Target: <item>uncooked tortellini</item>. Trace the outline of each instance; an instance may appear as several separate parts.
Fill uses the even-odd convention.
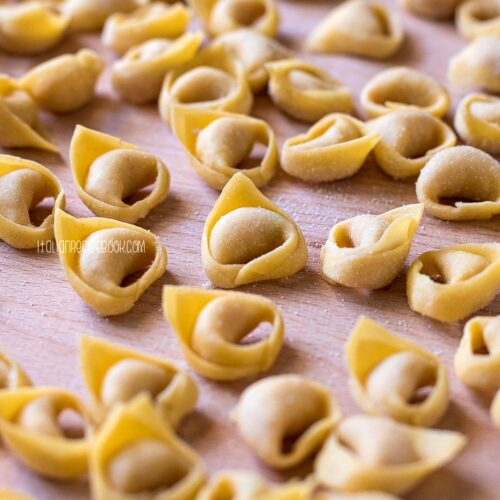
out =
[[[499,429],[500,427],[500,389],[496,394],[491,407],[491,416],[494,423]]]
[[[32,384],[30,378],[16,361],[10,358],[0,349],[0,390],[10,390],[33,385]]]
[[[452,17],[458,4],[462,1],[460,0],[399,0],[409,10],[419,15],[433,19],[447,19]]]
[[[462,35],[471,40],[483,35],[500,35],[500,3],[496,0],[467,0],[458,8],[457,17],[457,27]]]

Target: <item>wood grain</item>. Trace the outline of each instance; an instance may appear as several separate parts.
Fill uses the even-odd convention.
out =
[[[65,279],[56,254],[18,251],[0,242],[0,278],[2,297],[0,304],[0,341],[6,351],[23,365],[38,385],[61,385],[86,397],[79,371],[76,346],[80,334],[91,334],[184,363],[174,336],[159,310],[163,283],[209,287],[201,267],[200,244],[203,223],[218,195],[197,177],[170,131],[160,122],[155,106],[135,108],[120,102],[109,87],[109,70],[101,81],[95,101],[79,112],[64,116],[44,116],[44,120],[62,152],[62,158],[29,150],[8,151],[46,164],[64,182],[71,214],[88,217],[89,213],[74,193],[68,161],[68,145],[76,123],[116,135],[162,157],[172,173],[172,193],[141,225],[159,234],[169,253],[168,273],[148,290],[130,313],[109,320],[98,317],[81,301]],[[465,451],[453,464],[427,479],[408,499],[468,500],[499,498],[500,431],[494,429],[488,415],[490,396],[470,392],[458,382],[452,369],[452,359],[462,332],[463,323],[441,324],[419,316],[407,307],[404,271],[389,288],[369,293],[330,286],[319,277],[319,250],[334,223],[361,213],[378,213],[416,201],[414,182],[395,182],[370,163],[354,178],[326,185],[306,185],[281,173],[263,192],[291,214],[304,231],[311,255],[306,269],[289,279],[243,287],[244,291],[262,294],[277,302],[284,313],[287,343],[271,373],[300,373],[327,384],[340,400],[345,416],[359,411],[348,390],[343,345],[358,315],[365,314],[438,355],[449,366],[453,404],[439,427],[465,432],[470,441]],[[445,83],[447,60],[464,45],[451,23],[434,23],[404,13],[394,0],[378,0],[401,14],[407,34],[405,45],[396,57],[382,63],[340,56],[305,56],[348,85],[357,97],[364,83],[383,68],[403,63],[425,71]],[[203,456],[211,473],[226,468],[252,468],[276,479],[307,472],[307,467],[281,476],[261,466],[239,438],[227,415],[248,381],[228,384],[213,383],[199,378],[201,398],[196,411],[182,425],[182,435]],[[476,223],[446,223],[425,216],[411,251],[411,260],[424,251],[457,243],[498,241],[500,220]],[[26,470],[0,447],[0,485],[33,494],[38,499],[89,498],[86,481],[59,484],[43,480]],[[298,51],[303,39],[332,6],[333,1],[281,1],[282,23],[280,39]],[[0,56],[1,70],[18,76],[40,60],[90,45],[112,62],[112,55],[102,48],[96,35],[82,35],[68,40],[53,52],[32,60]],[[253,113],[270,121],[281,141],[308,128],[281,115],[264,95],[258,98]],[[482,313],[500,314],[498,300]],[[452,89],[454,108],[464,92]]]

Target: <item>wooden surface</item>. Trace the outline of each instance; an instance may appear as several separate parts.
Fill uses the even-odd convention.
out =
[[[122,104],[110,90],[109,71],[100,82],[96,101],[79,112],[61,117],[45,116],[44,120],[62,152],[62,157],[30,151],[8,151],[45,164],[62,180],[67,194],[69,212],[80,217],[91,215],[74,193],[68,161],[68,144],[77,123],[116,135],[162,157],[172,173],[172,190],[167,200],[140,224],[158,234],[168,250],[168,272],[148,290],[130,313],[111,319],[100,318],[83,303],[65,279],[57,255],[15,250],[0,242],[0,278],[2,298],[0,305],[0,341],[8,353],[25,367],[37,385],[61,385],[86,397],[79,371],[76,347],[79,335],[85,333],[180,361],[185,366],[175,339],[159,308],[163,283],[210,287],[201,268],[200,242],[204,221],[218,195],[197,177],[170,131],[160,122],[155,106],[138,108]],[[322,185],[305,185],[281,173],[263,192],[295,218],[308,242],[310,257],[306,268],[288,280],[250,285],[240,290],[263,294],[278,303],[285,317],[286,343],[272,373],[301,373],[329,386],[340,401],[345,416],[360,411],[349,393],[343,356],[345,340],[359,314],[367,315],[440,356],[449,368],[452,400],[449,411],[438,427],[465,432],[471,442],[454,463],[423,482],[408,499],[499,499],[500,430],[495,430],[487,415],[491,396],[470,392],[457,381],[451,363],[462,332],[463,323],[441,324],[415,314],[407,307],[404,271],[388,289],[366,292],[331,286],[319,277],[319,252],[333,224],[361,213],[378,213],[416,201],[413,182],[394,182],[373,165],[366,165],[358,175],[345,181]],[[445,83],[447,60],[464,45],[451,23],[434,23],[408,15],[392,0],[379,0],[402,15],[408,39],[398,55],[383,63],[338,56],[305,56],[343,81],[357,97],[364,83],[383,68],[403,63],[427,71]],[[226,468],[252,468],[276,479],[307,471],[307,467],[283,476],[261,466],[239,438],[227,415],[248,381],[229,384],[212,383],[198,377],[201,397],[196,411],[185,420],[181,434],[202,455],[211,473]],[[414,241],[410,259],[429,249],[460,243],[498,241],[500,219],[478,223],[445,223],[425,216]],[[48,482],[27,471],[0,447],[0,485],[33,494],[38,499],[81,499],[89,497],[86,481],[64,484]],[[331,7],[333,2],[293,1],[281,1],[282,23],[280,39],[297,50],[304,38]],[[100,46],[97,36],[85,35],[69,39],[55,51],[33,60],[0,56],[0,69],[18,76],[34,64],[58,54],[91,45],[112,61],[112,56]],[[253,113],[270,121],[281,141],[308,128],[283,116],[265,96],[258,98]],[[498,300],[482,313],[500,314]],[[452,89],[454,109],[463,92]]]

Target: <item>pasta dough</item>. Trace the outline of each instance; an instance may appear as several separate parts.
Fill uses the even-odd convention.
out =
[[[89,336],[81,336],[80,341],[80,364],[85,383],[91,395],[94,411],[98,420],[102,421],[116,405],[130,401],[139,394],[146,393],[152,398],[155,409],[174,429],[186,414],[195,407],[198,397],[198,391],[195,381],[188,373],[169,361],[150,356]]]
[[[398,17],[382,5],[364,0],[350,0],[337,7],[314,28],[306,43],[306,48],[312,52],[344,53],[379,59],[384,59],[394,54],[402,44],[404,37],[402,25]]]
[[[339,284],[353,288],[379,289],[389,285],[397,276],[401,270],[408,255],[414,235],[419,225],[423,210],[423,206],[418,204],[404,206],[379,215],[360,215],[337,224],[333,227],[327,241],[321,250],[322,277],[332,284]]]
[[[67,54],[54,58],[37,66],[31,70],[19,81],[19,85],[33,97],[37,104],[43,108],[56,113],[63,113],[72,112],[88,104],[94,95],[96,83],[104,68],[104,62],[93,50],[83,49],[74,55]]]
[[[269,300],[261,296],[236,292],[206,290],[184,287],[165,286],[163,292],[163,310],[178,340],[185,358],[196,371],[205,377],[215,380],[234,380],[257,375],[270,369],[279,354],[284,338],[284,329],[282,316],[277,307]],[[243,343],[244,339],[262,324],[268,324],[272,329],[265,337],[250,344]]]
[[[391,420],[385,417],[356,415],[344,419],[339,425],[336,431],[328,440],[316,460],[315,473],[318,480],[324,486],[350,491],[378,490],[394,494],[405,494],[431,473],[447,464],[459,453],[466,443],[465,436],[457,432],[411,427]]]
[[[500,165],[495,159],[478,149],[467,146],[458,146],[441,152],[434,156],[422,171],[416,185],[416,189],[418,200],[425,204],[425,209],[435,217],[445,220],[474,220],[489,219],[493,216],[500,213]]]
[[[367,492],[350,493],[325,491],[327,492],[321,492],[313,496],[313,500],[400,500],[396,497],[395,496],[380,492],[367,491]]]
[[[158,1],[147,4],[128,14],[124,13],[117,13],[110,16],[106,21],[102,35],[103,44],[118,54],[123,54],[130,49],[135,46],[152,39],[177,38],[184,33],[189,23],[191,16],[190,10],[180,3],[170,6]]]
[[[352,109],[352,97],[350,91],[339,82],[320,69],[309,63],[294,59],[288,59],[266,64],[266,68],[270,76],[269,87],[269,94],[274,103],[282,110],[290,116],[298,120],[308,122],[315,122],[329,113],[337,112],[342,113],[350,113]]]
[[[271,37],[275,36],[278,31],[280,21],[278,8],[276,0],[189,0],[196,13],[200,18],[205,30],[212,36],[216,36],[231,31],[243,28],[250,28],[258,32]]]
[[[24,387],[31,386],[32,382],[28,376],[17,362],[11,359],[0,349],[0,391],[5,390],[12,390]]]
[[[470,40],[486,35],[500,35],[500,3],[496,0],[468,0],[459,6],[456,17],[457,27],[459,31],[462,35]]]
[[[324,441],[340,419],[340,408],[327,388],[318,383],[297,375],[279,375],[260,380],[243,391],[238,404],[232,416],[244,441],[264,463],[278,469],[290,468],[304,461],[320,448]]]
[[[460,380],[465,384],[473,388],[481,390],[500,390],[500,316],[491,317],[479,316],[468,321],[464,328],[464,333],[454,359],[455,371]]]
[[[402,179],[418,175],[421,170],[435,154],[456,144],[456,136],[452,129],[442,121],[424,111],[416,109],[399,109],[368,122],[366,126],[371,132],[379,134],[381,138],[375,147],[374,154],[378,164],[384,172],[396,179]]]
[[[152,39],[132,48],[119,60],[114,63],[112,71],[112,83],[115,90],[125,101],[135,104],[144,104],[158,99],[165,76],[170,70],[188,62],[194,58],[203,40],[203,36],[201,32],[187,33],[175,40],[159,39]]]
[[[99,216],[112,218],[133,224],[138,220],[146,216],[156,206],[165,200],[169,192],[170,176],[168,169],[159,158],[121,140],[112,136],[77,125],[70,145],[70,162],[77,194],[89,209]],[[153,185],[152,190],[146,194],[144,190]]]
[[[172,70],[166,77],[161,90],[159,102],[159,110],[162,118],[168,125],[174,106],[181,106],[193,107],[197,109],[204,108],[247,114],[251,109],[253,102],[253,96],[245,75],[245,71],[242,65],[233,59],[227,51],[221,46],[212,46],[203,50],[189,62],[179,68]]]
[[[347,361],[350,374],[351,390],[357,402],[368,413],[390,417],[403,423],[420,426],[431,426],[439,422],[448,407],[449,397],[446,368],[441,360],[427,351],[394,335],[389,331],[366,317],[361,317],[356,324],[346,345]]]
[[[54,238],[54,215],[59,208],[65,208],[65,197],[62,185],[59,181],[49,170],[38,163],[8,155],[0,155],[0,239],[13,247],[21,249],[29,249],[40,248]],[[53,198],[53,206],[51,212],[40,222],[33,211],[41,206],[43,200]]]
[[[498,391],[493,401],[493,403],[491,409],[491,416],[494,423],[499,429],[500,427],[500,391]]]
[[[260,192],[249,178],[242,173],[237,173],[226,185],[205,222],[202,241],[202,260],[205,273],[212,283],[221,288],[232,288],[253,282],[288,277],[302,269],[306,263],[308,254],[306,243],[300,229],[288,215],[276,206]]]
[[[0,391],[0,431],[3,441],[13,454],[28,467],[47,478],[63,480],[76,479],[86,472],[90,445],[90,438],[93,428],[93,423],[83,403],[71,393],[58,388],[21,388],[9,391]],[[74,413],[74,420],[64,425],[61,417],[67,412]]]
[[[379,73],[366,84],[362,91],[360,99],[364,110],[372,117],[377,117],[391,112],[398,109],[415,108],[425,111],[439,118],[445,115],[451,104],[449,95],[446,89],[432,77],[409,67],[393,67]]]
[[[416,312],[440,321],[455,321],[462,320],[491,302],[495,297],[500,286],[500,244],[491,243],[489,244],[470,244],[458,245],[424,253],[413,262],[408,272],[407,279],[407,293],[409,306]]]
[[[493,155],[500,155],[500,99],[483,94],[468,94],[461,102],[457,110],[455,117],[455,128],[463,140],[468,144],[483,150]]]
[[[93,496],[97,500],[127,500],[139,497],[151,497],[153,490],[156,498],[189,499],[194,497],[205,481],[205,468],[199,456],[185,443],[176,436],[173,431],[155,411],[149,399],[143,395],[122,406],[117,407],[106,421],[96,437],[91,451],[90,466],[90,478]]]
[[[61,262],[67,278],[71,285],[84,301],[98,313],[104,316],[118,315],[129,311],[145,290],[166,272],[167,254],[158,237],[149,231],[133,225],[105,218],[97,218],[77,219],[58,209],[55,218],[55,234]]]
[[[460,0],[399,0],[409,10],[419,15],[433,19],[447,19],[452,17],[458,4],[462,1]]]
[[[347,115],[338,113],[326,116],[312,127],[308,132],[289,139],[285,142],[282,151],[281,166],[288,174],[306,181],[319,182],[328,182],[349,177],[357,173],[381,137],[376,132],[369,132],[363,123]]]
[[[252,180],[257,187],[265,186],[275,174],[278,168],[279,155],[277,143],[274,132],[265,121],[248,116],[207,109],[198,109],[186,107],[180,107],[173,115],[172,128],[177,138],[184,148],[194,169],[206,183],[215,189],[222,190],[229,180],[239,171]]]
[[[448,79],[453,85],[462,86],[475,86],[494,93],[500,92],[500,69],[497,63],[500,58],[500,37],[492,36],[481,36],[467,46],[450,60],[448,72]]]
[[[0,490],[0,500],[33,500],[33,497],[28,496],[23,494],[11,491],[5,490]]]

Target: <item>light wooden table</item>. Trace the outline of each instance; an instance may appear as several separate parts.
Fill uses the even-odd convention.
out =
[[[80,112],[60,117],[45,116],[48,128],[62,151],[63,158],[33,151],[8,151],[40,162],[49,167],[64,183],[71,214],[88,217],[89,213],[74,193],[68,161],[68,145],[75,125],[80,123],[118,136],[160,156],[172,172],[172,190],[166,202],[140,224],[158,234],[169,252],[168,272],[148,290],[130,313],[111,319],[100,318],[83,303],[65,280],[57,255],[15,250],[0,242],[0,341],[8,353],[25,367],[37,385],[61,385],[86,397],[78,367],[76,346],[79,335],[85,333],[180,361],[184,364],[176,341],[160,310],[161,289],[165,283],[209,287],[200,263],[200,241],[203,223],[218,195],[197,177],[170,131],[160,122],[155,106],[138,108],[121,103],[110,89],[109,70],[100,83],[96,100]],[[413,182],[394,182],[373,165],[366,165],[359,174],[349,180],[323,185],[306,185],[280,173],[264,193],[290,213],[301,227],[309,245],[310,257],[306,268],[290,279],[244,287],[244,291],[260,293],[274,300],[282,309],[286,326],[286,344],[271,374],[299,373],[323,382],[336,393],[345,415],[360,411],[349,393],[344,358],[344,343],[357,317],[363,313],[384,324],[402,336],[429,349],[443,359],[450,370],[452,405],[439,427],[465,432],[471,442],[456,462],[424,481],[409,499],[453,500],[499,499],[500,430],[495,430],[488,416],[490,397],[468,391],[458,382],[452,369],[452,360],[464,323],[440,324],[411,312],[406,302],[405,271],[388,289],[366,293],[329,285],[319,277],[319,251],[334,223],[361,213],[378,213],[416,201]],[[404,63],[426,71],[446,83],[447,60],[464,45],[451,23],[435,23],[406,14],[393,0],[379,0],[402,15],[407,35],[405,46],[396,57],[382,63],[340,56],[305,56],[345,83],[357,97],[364,83],[383,68]],[[226,468],[254,468],[274,479],[285,478],[261,466],[239,438],[227,415],[248,381],[229,384],[217,384],[198,378],[201,397],[196,411],[184,420],[182,435],[204,458],[211,473]],[[498,241],[500,220],[476,223],[445,223],[425,216],[412,248],[411,259],[427,250],[460,243]],[[26,470],[0,447],[0,487],[15,488],[45,500],[89,498],[85,481],[63,484],[44,481]],[[281,39],[295,50],[334,2],[281,0],[282,20]],[[0,69],[17,76],[34,64],[58,54],[91,45],[111,61],[113,56],[100,46],[97,36],[85,35],[70,39],[51,53],[33,60],[0,56]],[[257,99],[254,114],[269,120],[281,141],[308,128],[283,116],[264,95]],[[500,314],[498,300],[482,313]],[[455,108],[463,93],[451,88]],[[307,472],[307,467],[286,476]]]

